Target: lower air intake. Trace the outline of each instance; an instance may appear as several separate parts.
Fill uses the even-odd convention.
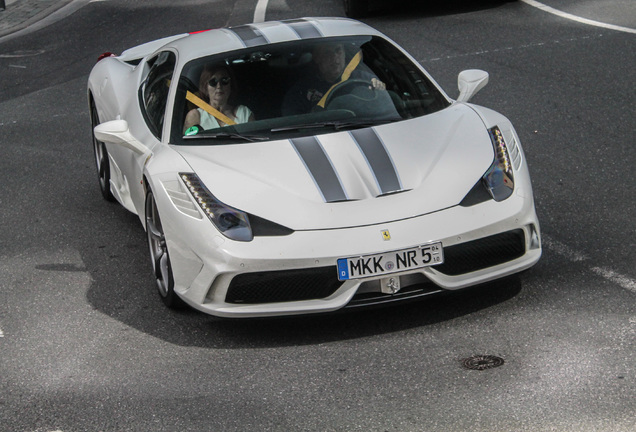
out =
[[[463,274],[479,270],[501,264],[518,258],[524,255],[525,251],[525,236],[523,230],[518,229],[444,248],[444,263],[440,265],[436,265],[434,269],[444,274],[454,276]]]
[[[311,269],[306,269],[264,272],[242,274],[233,278],[226,296],[226,303],[251,304],[298,301],[324,298],[330,296],[341,286],[342,282],[337,279],[337,270],[334,266]]]

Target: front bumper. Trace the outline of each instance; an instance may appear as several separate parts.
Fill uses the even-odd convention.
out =
[[[297,231],[290,235],[278,237],[256,237],[252,242],[236,242],[221,236],[207,219],[187,218],[174,207],[165,193],[156,199],[165,201],[160,206],[174,274],[175,290],[187,304],[209,314],[225,317],[252,317],[303,314],[334,311],[347,306],[387,302],[443,290],[454,290],[486,282],[525,270],[535,264],[541,256],[540,232],[531,192],[519,188],[513,196],[502,202],[489,201],[469,207],[457,206],[427,215],[383,224],[335,230]],[[441,240],[446,253],[445,264],[391,275],[400,277],[401,289],[396,295],[383,294],[380,281],[384,276],[338,282],[336,262],[338,258],[369,254],[411,247]],[[384,240],[382,230],[390,230],[391,240]],[[417,285],[426,286],[420,290],[411,289]]]

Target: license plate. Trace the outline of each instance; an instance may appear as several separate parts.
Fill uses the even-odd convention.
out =
[[[443,250],[441,241],[416,247],[395,251],[363,256],[347,258],[341,258],[337,260],[338,272],[338,276],[339,280],[345,280],[363,278],[393,273],[425,267],[440,264],[444,262]]]

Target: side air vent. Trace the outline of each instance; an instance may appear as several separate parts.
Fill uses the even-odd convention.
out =
[[[180,181],[174,180],[176,181],[168,181],[162,182],[165,190],[176,208],[181,212],[189,216],[199,219],[203,218],[200,212],[192,201],[189,195]]]

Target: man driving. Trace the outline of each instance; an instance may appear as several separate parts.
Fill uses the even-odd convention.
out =
[[[327,43],[316,45],[312,51],[313,61],[316,66],[316,71],[302,78],[291,87],[284,97],[282,112],[283,116],[308,113],[320,103],[324,103],[325,96],[336,84],[349,78],[366,80],[370,82],[370,87],[377,90],[384,90],[386,85],[370,72],[357,67],[361,57],[361,52],[347,64],[345,60],[345,46],[341,43]]]

